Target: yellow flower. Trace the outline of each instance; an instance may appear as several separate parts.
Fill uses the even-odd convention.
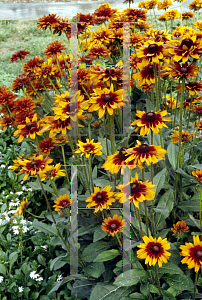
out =
[[[122,220],[122,216],[114,215],[113,218],[109,217],[104,219],[104,220],[101,226],[103,231],[107,233],[109,233],[113,236],[119,232],[123,232],[122,228],[126,226],[126,222],[123,222],[126,220]]]
[[[68,207],[71,203],[70,196],[65,194],[66,195],[61,195],[55,199],[57,200],[53,202],[56,204],[53,206],[55,209],[55,211],[59,211],[61,209]]]
[[[78,141],[79,150],[78,148],[75,152],[76,153],[81,153],[81,155],[82,157],[85,153],[86,158],[89,158],[90,156],[90,154],[99,155],[97,156],[102,155],[102,152],[100,151],[102,148],[101,144],[100,142],[96,143],[94,143],[94,139],[93,138],[90,142],[88,138],[86,141],[86,143],[81,142],[83,141]]]
[[[180,248],[183,251],[179,254],[182,256],[186,256],[182,259],[181,263],[183,264],[187,263],[189,269],[194,268],[194,271],[197,273],[202,265],[202,243],[199,238],[199,236],[193,236],[193,240],[194,244],[190,243],[185,243],[185,245],[181,245]]]
[[[112,204],[112,203],[116,201],[113,197],[114,197],[114,192],[110,192],[110,191],[112,187],[109,185],[100,190],[100,188],[98,187],[94,187],[94,193],[91,194],[85,201],[90,203],[85,207],[90,208],[95,206],[95,213],[99,211],[99,210],[101,211],[104,209],[108,209],[110,204],[111,206]]]
[[[181,143],[182,144],[186,141],[188,141],[192,139],[193,135],[193,133],[188,133],[190,132],[186,131],[186,134],[184,130],[182,130],[182,134]],[[171,142],[174,143],[178,143],[179,141],[179,131],[175,130],[172,131],[175,132],[171,134],[171,140],[172,138]]]
[[[202,183],[202,168],[201,170],[197,170],[192,172],[192,174],[196,179],[197,180],[201,183]]]
[[[151,237],[153,236],[146,237],[148,236],[144,236],[143,239],[144,243],[139,244],[137,247],[141,248],[141,249],[137,251],[137,257],[141,259],[145,259],[145,264],[153,265],[153,266],[158,262],[159,267],[162,267],[162,262],[167,263],[169,258],[170,255],[171,257],[171,253],[165,251],[170,249],[170,243],[167,242],[167,238],[163,239],[163,241],[161,237],[158,237],[158,239]]]

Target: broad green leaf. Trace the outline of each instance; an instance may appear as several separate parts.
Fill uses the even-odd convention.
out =
[[[176,276],[176,274],[167,274],[162,277],[162,279],[164,279],[170,286],[170,287],[174,288],[178,293],[178,294],[184,290],[191,291],[194,289],[194,285],[192,281],[186,276],[182,274],[179,275],[181,276]]]
[[[72,279],[72,278],[68,276],[69,277],[64,278],[63,280],[56,283],[55,285],[48,294],[49,295],[53,292],[57,291],[59,288],[61,286],[69,281],[73,280]]]
[[[156,174],[153,180],[153,184],[157,185],[156,186],[156,195],[155,193],[156,197],[158,193],[159,193],[163,186],[165,181],[165,177],[166,169],[162,169],[159,173]]]
[[[51,264],[50,265],[50,270],[52,271],[53,270],[57,270],[58,269],[56,264],[64,258],[68,256],[66,255],[61,255],[52,260]]]
[[[108,250],[101,253],[92,261],[95,262],[101,262],[108,261],[113,259],[119,255],[121,255],[120,251],[115,249],[111,249],[113,250]]]
[[[107,234],[107,233],[102,230],[101,226],[99,226],[95,229],[93,239],[93,242],[95,242],[104,238]]]
[[[101,262],[92,262],[94,263],[90,263],[86,264],[86,265],[83,269],[83,271],[87,273],[87,275],[89,275],[95,278],[99,278],[105,270],[104,264]]]
[[[144,270],[133,269],[125,272],[117,277],[116,278],[114,282],[115,285],[120,286],[130,286],[136,284],[140,281],[144,279],[148,278],[148,273]]]
[[[41,190],[41,187],[39,182],[38,179],[34,182],[30,182],[26,184],[29,186],[34,190]],[[42,184],[45,191],[47,191],[51,193],[54,193],[54,190],[51,188],[49,183],[45,183],[47,184]]]
[[[119,300],[123,297],[128,295],[133,289],[134,291],[134,287],[118,287],[112,284],[106,283],[102,282],[104,283],[98,283],[93,289],[91,293],[90,298],[89,300]]]
[[[148,99],[146,99],[146,111],[148,112],[155,111],[155,108],[153,103]]]
[[[162,290],[163,298],[163,300],[176,300],[176,298],[170,293],[168,291]]]
[[[92,224],[87,227],[83,226],[78,229],[78,236],[81,236],[87,234],[92,234],[95,230],[95,228],[96,224]],[[100,225],[99,227],[101,227]]]
[[[194,177],[189,175],[190,174],[185,173],[182,169],[178,168],[176,171],[176,173],[180,174],[181,176],[191,180],[194,180]]]
[[[164,274],[174,274],[178,275],[176,274],[182,275],[183,273],[183,271],[176,265],[170,262],[167,263],[162,265],[162,267],[158,268],[158,274],[160,277]]]
[[[151,284],[149,286],[149,291],[152,293],[160,294],[160,293],[157,287]]]
[[[199,221],[194,218],[191,214],[188,214],[190,218],[195,224],[199,229],[201,229]]]
[[[195,165],[191,165],[189,166],[200,170],[201,168],[202,170],[202,164],[193,164]]]
[[[96,186],[104,188],[105,186],[109,185],[109,180],[108,180],[101,178],[97,178],[93,180],[93,182]]]
[[[74,284],[73,285],[71,292],[71,297],[76,297],[80,299],[84,299],[85,298],[89,299],[89,297],[91,293],[93,287],[95,286],[96,282],[95,280],[76,280]]]
[[[177,146],[172,143],[170,143],[167,148],[167,152],[168,158],[170,163],[174,169],[175,171],[177,167],[178,149]]]
[[[37,258],[39,263],[44,266],[46,266],[46,261],[45,257],[40,254],[39,254]]]
[[[18,257],[18,253],[16,252],[12,252],[9,256],[10,268],[15,262],[16,260],[17,262]]]
[[[39,298],[39,293],[37,292],[32,292],[31,295],[30,299],[33,300],[35,300]]]
[[[145,296],[139,293],[136,292],[131,294],[130,293],[129,298],[126,299],[131,299],[144,300],[148,300],[148,297]]]
[[[173,208],[174,202],[174,194],[172,188],[164,193],[160,199],[156,209],[155,210],[157,209],[157,211],[160,210],[156,215],[155,218],[155,225],[157,229],[158,224],[159,224],[168,217]]]
[[[45,224],[46,223],[42,223],[35,220],[32,225],[37,229],[40,230],[45,233],[49,233],[47,234],[58,236],[57,228],[56,230],[53,226]]]
[[[92,173],[92,178],[95,179],[97,178],[97,166],[95,166]]]
[[[87,246],[84,250],[81,256],[82,256],[82,259],[87,262],[93,262],[93,261],[97,255],[111,247],[113,245],[109,242],[99,241],[92,243]]]
[[[184,201],[177,205],[179,206],[176,206],[185,212],[197,212],[199,211],[200,201],[198,200],[190,200],[188,201]]]
[[[2,275],[6,276],[7,271],[6,267],[2,264],[0,264],[0,274],[4,274]]]

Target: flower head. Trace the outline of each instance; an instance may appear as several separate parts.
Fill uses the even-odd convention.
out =
[[[44,15],[42,18],[39,18],[37,24],[38,24],[37,27],[40,28],[47,30],[46,29],[48,28],[52,28],[50,27],[54,28],[60,25],[60,18],[55,15],[57,14],[50,14],[47,16]]]
[[[81,155],[82,157],[85,153],[86,158],[89,158],[91,154],[98,155],[98,156],[103,154],[102,153],[100,150],[102,149],[101,143],[94,143],[94,139],[93,138],[90,142],[88,138],[86,141],[86,143],[81,142],[83,141],[78,141],[78,145],[79,149],[76,150],[75,153],[81,153]]]
[[[179,240],[185,237],[186,236],[186,232],[190,229],[189,228],[186,223],[186,222],[182,220],[183,221],[179,221],[175,224],[172,225],[174,226],[170,229],[173,231],[173,235],[178,239],[176,240]]]
[[[85,201],[90,203],[85,207],[90,208],[95,206],[95,213],[99,211],[99,210],[101,211],[104,209],[108,209],[110,204],[111,206],[112,204],[112,203],[116,201],[113,197],[114,197],[114,192],[110,192],[110,191],[112,187],[109,185],[100,190],[100,188],[98,187],[94,187],[94,193],[91,194]]]
[[[130,182],[129,183],[124,185],[122,184],[117,187],[117,188],[121,190],[121,192],[116,193],[116,197],[118,198],[120,203],[125,203],[129,198],[131,203],[133,200],[133,202],[136,207],[139,208],[139,202],[143,202],[145,200],[154,200],[155,194],[155,185],[151,184],[153,183],[148,181],[143,182],[139,180],[138,179],[138,174],[136,173],[134,178],[130,178]]]
[[[143,239],[144,243],[139,244],[137,247],[141,248],[141,249],[137,251],[137,257],[141,259],[145,259],[145,264],[154,265],[158,262],[159,267],[162,267],[162,262],[167,263],[170,255],[172,254],[166,251],[170,249],[170,243],[167,242],[167,238],[163,239],[163,241],[161,237],[158,237],[158,239],[151,237],[153,236],[146,237],[148,236],[144,236]]]
[[[140,127],[141,129],[139,134],[143,136],[146,135],[150,132],[150,128],[154,133],[159,133],[159,129],[164,128],[162,127],[167,127],[164,122],[171,122],[171,118],[163,116],[167,115],[167,111],[165,111],[159,112],[161,111],[155,112],[151,111],[146,113],[147,112],[137,110],[136,114],[140,119],[137,120],[132,123],[131,125],[136,125],[139,127],[135,130],[137,131]]]
[[[20,50],[16,52],[12,55],[11,60],[11,62],[13,62],[19,59],[23,59],[31,53],[26,50]]]
[[[184,130],[182,130],[181,144],[182,144],[186,141],[190,141],[192,139],[193,135],[193,133],[188,133],[190,132],[186,131],[186,134]],[[178,143],[179,141],[179,131],[175,130],[172,131],[175,132],[171,134],[171,140],[172,138],[171,142],[174,143]]]
[[[101,226],[103,231],[107,233],[109,233],[113,236],[119,232],[123,232],[123,230],[122,228],[126,226],[126,222],[123,222],[126,220],[122,220],[122,216],[114,215],[113,218],[109,217],[104,219],[104,220]]]
[[[46,57],[49,58],[52,56],[55,58],[57,57],[57,55],[62,53],[62,50],[66,49],[66,48],[65,44],[63,44],[57,40],[53,42],[46,46],[46,48],[45,53],[44,51]]]
[[[57,211],[58,211],[69,206],[71,203],[70,196],[65,194],[66,195],[61,195],[55,199],[57,200],[53,202],[56,204],[53,206],[56,212]]]
[[[180,248],[183,251],[179,254],[182,256],[186,256],[182,259],[181,263],[183,264],[187,263],[189,269],[194,268],[194,271],[197,273],[202,265],[202,243],[199,238],[199,236],[193,236],[193,240],[194,244],[190,243],[185,243],[185,245],[181,245]]]
[[[195,179],[201,183],[202,183],[202,169],[200,170],[192,171],[192,175],[196,178]]]

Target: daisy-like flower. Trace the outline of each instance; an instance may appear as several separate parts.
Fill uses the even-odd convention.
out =
[[[23,59],[30,54],[30,52],[26,50],[20,50],[16,52],[12,55],[11,60],[11,62],[13,62],[19,59]]]
[[[70,196],[65,194],[66,195],[61,195],[55,199],[57,200],[53,202],[56,204],[53,206],[56,212],[57,211],[58,211],[71,205],[71,203]]]
[[[104,43],[106,45],[110,44],[109,43],[114,41],[114,36],[113,31],[108,28],[109,27],[104,26],[94,31],[93,30],[90,41],[91,47],[94,46],[100,46]]]
[[[182,221],[178,221],[175,225],[174,223],[173,226],[171,229],[175,234],[180,235],[182,233],[186,232],[189,228],[186,223],[185,221],[181,220]]]
[[[123,89],[117,90],[119,91],[114,92],[114,87],[112,83],[110,89],[106,88],[103,89],[99,88],[93,89],[94,93],[93,93],[90,101],[88,102],[93,104],[89,107],[88,111],[91,112],[98,110],[99,110],[98,114],[101,119],[106,112],[106,110],[111,115],[113,115],[113,110],[116,109],[120,109],[124,106],[123,101]]]
[[[89,49],[88,49],[87,53],[90,57],[91,58],[96,59],[97,57],[99,58],[101,56],[107,57],[111,56],[109,55],[109,51],[104,45],[101,45],[97,46],[93,46]]]
[[[23,69],[26,75],[30,75],[34,73],[36,69],[36,68],[41,67],[41,65],[46,61],[39,56],[35,56],[34,58],[29,60],[29,61],[24,64]]]
[[[171,9],[173,10],[169,10],[165,11],[164,15],[166,20],[169,20],[176,19],[180,18],[180,14],[178,10],[176,9]]]
[[[194,17],[194,14],[190,12],[185,12],[183,13],[182,14],[182,20],[186,20]]]
[[[53,167],[49,165],[53,160],[54,159],[47,158],[43,159],[43,155],[38,155],[40,156],[34,155],[32,155],[32,157],[25,159],[24,159],[21,157],[20,157],[16,160],[12,161],[15,163],[12,167],[11,169],[14,170],[21,168],[20,172],[17,174],[21,174],[26,173],[23,179],[24,182],[30,175],[36,175],[40,173],[42,171],[50,171],[52,168]]]
[[[194,27],[198,29],[198,30],[202,30],[202,22],[200,19],[198,22],[197,20],[194,24]]]
[[[159,133],[159,129],[163,128],[164,127],[168,128],[165,124],[164,122],[171,122],[172,119],[168,117],[163,117],[167,115],[167,111],[163,111],[153,112],[153,111],[146,113],[147,112],[137,110],[136,115],[136,116],[140,118],[139,120],[135,120],[131,125],[136,125],[139,127],[134,131],[137,131],[140,127],[141,129],[139,134],[143,136],[146,135],[150,132],[150,128],[154,133]]]
[[[190,81],[187,83],[185,83],[185,90],[188,90],[190,95],[194,95],[196,93],[198,95],[200,95],[200,91],[202,90],[202,81]],[[181,92],[181,87],[180,90]]]
[[[10,91],[9,90],[9,89],[3,86],[0,86],[0,105],[4,104],[11,103],[18,97],[15,95]]]
[[[173,4],[171,0],[162,0],[164,1],[160,1],[158,4],[158,10],[164,9],[165,10],[169,7],[173,5],[171,4]]]
[[[42,170],[39,174],[41,178],[41,182],[42,181],[46,179],[48,180],[50,177],[51,181],[53,178],[56,178],[67,175],[63,172],[66,170],[61,170],[61,164],[59,163],[55,165],[51,165],[48,171],[44,170],[46,171]]]
[[[18,143],[20,143],[22,142],[24,137],[26,136],[26,138],[30,137],[31,139],[35,139],[36,135],[41,135],[40,130],[40,122],[37,122],[37,114],[34,114],[34,115],[31,121],[27,116],[26,121],[26,125],[18,125],[18,129],[14,132],[14,137],[18,138],[19,136]]]
[[[129,148],[123,147],[121,149],[114,154],[112,155],[107,156],[107,161],[101,166],[106,170],[107,170],[112,174],[117,174],[121,169],[121,173],[123,176],[124,168],[124,167],[128,165],[129,168],[132,169],[136,168],[137,166],[133,164],[133,161],[132,161],[128,163],[125,162],[127,158],[130,155],[125,151]]]
[[[202,185],[202,168],[201,170],[197,170],[192,172],[192,174],[195,178],[195,179],[201,183]]]
[[[110,192],[110,191],[112,187],[109,185],[101,189],[98,187],[94,187],[94,193],[91,194],[85,201],[85,202],[89,202],[86,207],[87,208],[95,207],[95,212],[96,214],[99,210],[101,211],[104,209],[109,209],[109,206],[113,204],[112,203],[116,201],[114,197],[114,192]]]
[[[144,143],[142,145],[141,142],[137,140],[137,144],[135,147],[127,149],[126,152],[130,154],[131,154],[126,160],[126,162],[135,161],[133,162],[137,165],[141,165],[143,163],[147,163],[149,166],[149,163],[156,163],[158,162],[157,158],[162,159],[163,159],[167,151],[159,146],[155,146],[151,145],[150,146]]]
[[[154,69],[153,64],[149,64],[146,66],[145,67],[143,63],[140,63],[138,66],[141,71],[136,73],[132,75],[132,79],[133,78],[138,80],[138,87],[142,88],[141,87],[146,84],[150,85],[155,83]],[[157,75],[158,73],[158,63],[157,65]]]
[[[46,57],[49,58],[52,56],[56,59],[57,55],[62,53],[62,50],[65,50],[66,48],[65,44],[63,44],[57,40],[47,45],[46,48],[45,52],[44,52]]]
[[[199,115],[202,114],[202,105],[197,105],[193,106],[193,108],[191,110],[191,112],[195,113]]]
[[[102,224],[101,227],[104,232],[109,233],[113,236],[112,237],[119,232],[123,232],[123,230],[122,228],[126,226],[126,223],[124,219],[122,221],[122,216],[114,215],[113,218],[109,217],[104,219]]]
[[[199,238],[199,236],[193,236],[193,244],[191,243],[185,243],[185,245],[180,245],[180,249],[182,250],[180,253],[181,256],[185,256],[181,261],[182,265],[183,264],[187,263],[189,269],[194,268],[194,271],[197,273],[202,265],[202,243]]]
[[[200,0],[193,0],[189,5],[189,9],[192,10],[196,11],[201,9],[202,7],[202,1]]]
[[[180,63],[176,62],[174,64],[170,64],[166,69],[162,71],[162,73],[166,73],[170,77],[174,77],[175,79],[179,79],[183,77],[188,78],[192,77],[196,77],[197,76],[197,72],[199,69],[199,67],[193,64],[194,63],[187,65],[187,63],[183,63],[182,66]]]
[[[23,215],[23,213],[28,203],[28,199],[26,197],[26,199],[22,201],[17,209],[17,211],[14,215],[14,216],[18,215],[17,216]]]
[[[142,58],[142,60],[143,66],[149,65],[147,64],[149,63],[158,63],[160,59],[161,61],[163,58],[163,44],[164,43],[160,42],[149,41],[148,44],[143,46],[138,49],[137,56],[138,58]]]
[[[37,27],[40,28],[41,28],[46,30],[48,28],[52,28],[50,27],[54,28],[60,25],[60,18],[55,15],[57,14],[50,14],[47,16],[44,15],[43,17],[38,19],[37,24],[38,24]]]
[[[136,207],[139,208],[139,202],[143,202],[145,200],[154,200],[155,194],[155,185],[154,185],[148,180],[144,182],[138,180],[138,174],[136,173],[134,178],[130,177],[130,183],[125,185],[121,184],[117,188],[121,190],[121,192],[116,193],[116,198],[118,198],[120,203],[125,203],[129,198],[131,203],[132,201]],[[128,193],[128,190],[130,190],[130,193]]]
[[[167,242],[167,238],[163,239],[163,241],[161,237],[158,237],[158,239],[151,237],[153,236],[146,237],[148,236],[144,236],[143,239],[144,243],[139,244],[137,247],[142,248],[137,251],[137,257],[141,259],[145,259],[145,264],[153,265],[154,266],[158,261],[158,266],[162,268],[162,262],[167,263],[170,255],[172,254],[166,251],[170,249],[170,244],[171,243]]]
[[[18,292],[23,292],[24,288],[25,287],[22,286],[18,287]]]
[[[97,8],[93,14],[94,17],[97,18],[101,17],[104,18],[104,22],[105,21],[109,19],[114,19],[116,15],[116,11],[117,13],[118,9],[112,9],[110,4],[109,3],[106,3],[99,5],[98,10]]]
[[[188,133],[190,132],[186,131],[186,134],[184,130],[182,130],[182,134],[181,143],[182,144],[186,141],[190,141],[192,139],[193,135],[193,133]],[[172,138],[171,142],[174,143],[178,143],[179,141],[179,131],[175,130],[172,131],[175,132],[171,134],[171,140]]]
[[[54,149],[54,143],[52,139],[51,138],[47,138],[47,139],[42,140],[39,144],[40,149],[42,153],[44,156],[49,155],[52,149]]]
[[[78,141],[78,145],[79,149],[76,150],[75,153],[81,153],[81,155],[82,157],[85,153],[86,158],[89,158],[91,154],[98,155],[102,155],[102,151],[99,151],[103,148],[102,147],[100,142],[96,143],[94,143],[94,139],[93,138],[90,142],[88,138],[86,141],[86,143],[81,142],[83,141]]]
[[[21,74],[19,74],[14,80],[12,84],[12,91],[16,91],[22,89],[20,88],[24,88],[22,87],[27,85],[25,84],[30,80],[28,75],[27,75],[23,73]]]

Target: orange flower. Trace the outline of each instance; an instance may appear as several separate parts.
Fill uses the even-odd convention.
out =
[[[122,216],[114,215],[113,218],[109,217],[104,219],[104,220],[101,226],[103,231],[112,235],[112,237],[119,232],[123,232],[123,230],[122,228],[126,226],[126,222],[123,222],[126,220],[122,220]]]
[[[183,233],[189,229],[189,228],[186,224],[186,222],[182,220],[183,221],[179,221],[175,224],[173,224],[173,228],[170,229],[176,234],[178,234],[178,235]]]
[[[11,62],[13,62],[19,59],[23,59],[31,53],[26,50],[20,50],[16,52],[12,55],[11,60]]]
[[[44,15],[42,18],[39,18],[37,24],[38,24],[37,27],[40,28],[47,30],[45,29],[49,28],[55,28],[55,27],[60,25],[60,18],[55,16],[57,15],[55,14],[50,14],[47,16]]]
[[[201,183],[202,183],[202,168],[201,170],[197,170],[192,172],[192,174],[195,178],[195,179]]]
[[[49,58],[52,56],[56,59],[57,55],[62,53],[62,50],[66,49],[66,48],[65,44],[63,44],[57,40],[47,45],[46,48],[45,52],[44,52],[46,57]]]
[[[71,205],[71,203],[70,196],[65,194],[66,195],[61,195],[55,199],[57,200],[53,202],[56,204],[53,206],[56,212],[57,211],[58,211]]]

